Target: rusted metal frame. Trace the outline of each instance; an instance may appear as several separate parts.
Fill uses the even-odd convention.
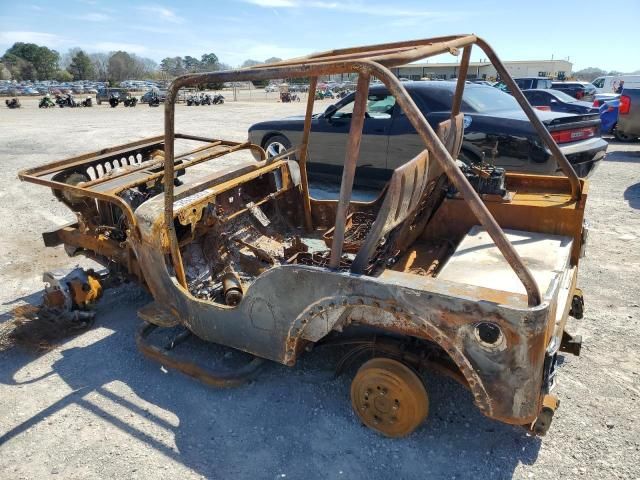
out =
[[[300,148],[299,168],[303,198],[303,205],[305,225],[305,229],[310,233],[313,229],[307,170],[308,147],[313,111],[318,80],[317,75],[311,78],[309,87],[303,133]]]
[[[49,174],[54,174],[62,170],[74,167],[87,165],[89,163],[94,163],[114,157],[124,156],[126,154],[131,154],[131,150],[150,149],[155,146],[162,147],[163,145],[164,136],[155,136],[126,144],[85,154],[60,161],[50,163],[34,168],[24,170],[18,173],[19,178],[23,179],[37,177],[42,177]],[[215,139],[204,139],[200,137],[187,136],[191,139],[209,142],[220,142],[224,144],[236,144],[239,142],[233,142]],[[97,180],[90,182],[85,182],[85,186],[94,184],[94,182],[99,183]],[[176,138],[183,138],[185,134],[176,134]],[[148,162],[141,165],[145,167],[152,164]],[[201,148],[209,148],[209,146],[205,146]],[[129,172],[136,171],[138,169],[129,171]],[[199,149],[193,151],[199,151]]]
[[[82,197],[88,196],[95,199],[105,201],[114,204],[123,211],[126,216],[130,226],[137,231],[137,224],[129,205],[119,197],[107,193],[103,193],[85,189],[81,187],[60,182],[36,177],[28,177],[30,182],[33,183],[49,187],[53,189],[75,193],[77,196]]]
[[[246,144],[239,144],[234,147],[229,147],[226,151],[222,151],[212,154],[202,155],[190,161],[186,161],[174,166],[174,172],[187,169],[187,168],[215,159],[242,149],[249,146]],[[164,171],[159,171],[161,172],[152,173],[143,180],[146,182],[164,177]],[[117,192],[126,189],[141,183],[140,181],[136,181],[118,187],[110,191]],[[183,157],[181,155],[178,159]],[[189,155],[193,153],[192,151]]]
[[[347,143],[340,193],[336,213],[335,226],[330,258],[329,267],[333,269],[339,268],[343,247],[346,219],[350,203],[357,162],[359,158],[361,140],[367,106],[370,76],[368,70],[361,70],[359,74],[356,89],[354,107],[351,119],[349,135]]]
[[[312,60],[318,59],[323,61],[341,59],[356,59],[354,58],[349,58],[348,55],[359,54],[364,54],[369,57],[382,52],[398,51],[412,49],[422,45],[431,45],[435,43],[443,42],[457,39],[467,35],[462,34],[458,35],[453,35],[423,39],[412,41],[391,42],[391,43],[352,47],[337,49],[314,53],[304,56],[285,60],[278,62],[256,66],[256,68],[261,68],[277,66],[287,66],[307,64]]]
[[[90,250],[120,264],[126,265],[130,264],[130,252],[128,248],[126,249],[121,248],[120,243],[101,235],[94,235],[81,232],[77,226],[67,227],[60,228],[56,233],[61,244],[70,245],[80,248]]]
[[[175,166],[174,172],[186,169],[195,165],[219,158],[227,154],[240,150],[243,145],[246,146],[246,144],[237,144],[237,147],[228,147],[227,150],[218,152],[211,154],[201,155],[189,161],[186,161]],[[144,179],[140,179],[116,186],[115,187],[104,191],[115,195],[122,191],[156,179],[162,178],[164,174],[163,170],[158,172],[150,172]],[[198,150],[192,151],[176,158],[179,159],[192,155],[198,151],[200,151],[215,147],[215,145]],[[164,159],[148,165],[145,169],[162,164],[164,163]],[[82,188],[87,188],[94,185],[84,184],[83,183]],[[119,177],[111,177],[112,180]],[[88,189],[88,191],[96,191],[94,190]]]
[[[539,305],[541,301],[539,289],[531,274],[497,223],[468,182],[435,134],[424,117],[397,78],[384,66],[368,60],[333,62],[329,60],[325,63],[290,67],[276,67],[257,69],[250,69],[185,75],[177,79],[170,85],[165,108],[165,226],[168,230],[167,239],[172,245],[172,261],[181,260],[172,223],[173,211],[173,187],[172,183],[173,173],[174,103],[179,89],[185,86],[218,81],[241,81],[280,78],[292,78],[313,76],[344,72],[356,72],[369,68],[371,73],[382,81],[396,97],[401,107],[426,144],[434,151],[434,156],[452,182],[461,193],[475,215],[488,232],[526,289],[530,305]],[[447,51],[450,47],[439,43],[439,49],[422,51],[423,56],[435,55]],[[474,36],[472,41],[466,40],[460,47],[475,42]]]
[[[430,45],[426,45],[412,50],[406,51],[396,54],[392,54],[370,57],[370,60],[388,67],[393,66],[404,65],[430,56],[449,51],[451,54],[458,55],[458,49],[473,44],[476,40],[475,35],[469,35],[444,42],[440,42]]]
[[[272,67],[293,67],[303,65],[311,65],[333,61],[349,61],[363,59],[372,60],[387,66],[392,66],[403,65],[434,54],[433,52],[444,52],[448,51],[457,55],[457,49],[473,43],[476,37],[472,35],[458,37],[451,37],[446,40],[435,42],[430,42],[423,45],[415,45],[412,47],[399,49],[390,53],[386,50],[364,50],[355,52],[335,54],[329,57],[311,57],[300,59],[296,59],[280,63],[263,65],[255,68],[265,69]]]
[[[266,197],[254,203],[255,206],[258,207],[278,198],[286,193],[288,190],[282,189],[270,194]],[[249,209],[248,207],[244,207],[239,210],[228,215],[223,221],[223,223],[227,223],[232,220],[236,218],[240,215],[247,212]]]
[[[119,155],[127,153],[132,149],[142,148],[150,148],[156,145],[161,146],[164,136],[156,136],[127,144],[86,154],[68,159],[50,163],[34,168],[23,170],[18,174],[21,179],[28,176],[33,177],[41,177],[48,174],[55,173],[63,169],[86,164],[89,161],[93,162]]]
[[[512,78],[501,61],[488,43],[481,38],[477,38],[477,45],[484,51],[503,81],[506,83],[512,94],[527,116],[544,143],[551,151],[553,156],[558,163],[563,172],[568,178],[570,183],[572,199],[579,200],[581,195],[581,187],[580,180],[572,166],[563,153],[545,126],[536,114],[533,108],[529,103],[518,86]]]
[[[155,160],[144,162],[133,168],[128,169],[119,175],[113,176],[104,175],[103,177],[87,182],[83,182],[82,187],[88,189],[96,185],[99,185],[108,181],[116,179],[120,177],[124,177],[129,174],[149,169],[164,163],[164,159]],[[218,140],[217,142],[198,148],[178,157],[178,159],[186,157],[221,144]],[[125,188],[129,188],[132,186],[142,182],[138,181],[134,183],[130,182]],[[117,190],[121,190],[119,186]],[[150,173],[151,176],[154,173]],[[143,180],[147,181],[148,179]]]
[[[188,289],[187,282],[176,233],[173,218],[174,184],[174,170],[175,112],[175,101],[178,90],[173,87],[173,83],[169,89],[165,101],[165,116],[164,120],[165,132],[165,139],[164,196],[164,228],[163,232],[165,236],[163,243],[168,243],[172,263],[175,272],[177,281],[184,289]]]
[[[451,115],[451,121],[453,126],[454,119],[458,114],[460,112],[467,74],[471,55],[472,45],[469,45],[463,49],[461,61],[459,68],[455,94],[453,99]]]
[[[385,67],[372,62],[371,65],[375,75],[383,81],[402,109],[411,123],[423,140],[449,179],[462,195],[464,199],[480,223],[487,231],[500,251],[525,287],[529,306],[538,306],[541,302],[541,295],[537,283],[517,252],[487,208],[437,136],[400,81]]]
[[[175,356],[169,354],[162,349],[148,342],[149,335],[158,327],[150,323],[144,322],[142,326],[137,333],[136,338],[136,344],[139,350],[146,356],[151,359],[159,362],[163,365],[195,378],[206,384],[220,388],[225,388],[234,387],[243,384],[255,377],[264,363],[265,360],[254,356],[248,364],[233,371],[216,371],[192,362],[181,360]]]

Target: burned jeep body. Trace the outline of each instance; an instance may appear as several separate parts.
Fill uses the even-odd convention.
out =
[[[584,241],[583,215],[587,196],[587,181],[579,179],[490,47],[477,36],[463,35],[332,51],[268,65],[231,71],[185,75],[172,82],[165,105],[165,135],[80,156],[21,172],[21,179],[51,187],[58,198],[77,214],[78,222],[44,236],[46,246],[64,244],[71,253],[81,252],[138,281],[150,291],[155,301],[138,312],[147,323],[165,327],[180,324],[202,339],[245,351],[259,358],[293,366],[306,347],[361,330],[376,333],[375,340],[362,340],[359,345],[374,345],[377,356],[361,367],[352,384],[351,397],[355,413],[370,427],[392,437],[408,434],[427,416],[427,391],[413,369],[431,365],[468,387],[478,408],[489,417],[545,433],[558,403],[553,393],[557,351],[580,343],[565,332],[566,319],[581,301],[576,275]],[[302,143],[269,160],[259,145],[175,133],[174,108],[179,88],[205,83],[311,77]],[[565,172],[565,177],[510,174],[483,167],[462,171],[456,161],[463,135],[463,117],[459,110],[472,46],[478,45],[493,63]],[[385,189],[371,203],[351,200],[370,79],[375,76],[388,87],[426,145],[422,152],[396,169]],[[307,147],[318,76],[354,72],[359,75],[339,199],[318,201],[310,196],[306,172]],[[460,78],[450,118],[433,131],[403,87],[388,68],[446,52],[457,54],[462,51]],[[193,182],[179,175],[193,167],[244,150],[259,159],[214,172]],[[177,155],[176,142],[200,142],[202,146]]]

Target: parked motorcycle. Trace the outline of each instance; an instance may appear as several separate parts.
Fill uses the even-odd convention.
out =
[[[21,108],[21,105],[18,99],[16,98],[14,98],[10,100],[9,99],[5,100],[5,103],[8,108],[12,109]]]
[[[208,94],[201,94],[200,101],[201,105],[212,105],[212,99],[210,95]]]
[[[294,101],[300,102],[300,97],[295,93],[288,92],[284,92],[280,95],[281,97],[281,101],[284,103],[296,102]]]
[[[120,102],[119,97],[113,94],[109,96],[109,103],[112,108],[114,108],[118,106]]]
[[[317,100],[322,100],[327,98],[334,99],[335,95],[331,91],[327,89],[328,90],[320,90],[316,91],[315,98]]]
[[[126,95],[128,96],[124,99],[123,103],[125,107],[134,107],[136,106],[138,101],[137,97],[132,96],[130,95]]]
[[[224,103],[225,97],[221,94],[216,94],[213,96],[212,103],[215,105]]]
[[[199,106],[200,104],[200,99],[198,96],[194,95],[190,95],[187,99],[187,106]]]
[[[79,105],[71,94],[66,94],[62,95],[56,95],[56,101],[55,103],[61,108],[68,107],[73,108],[79,106]]]
[[[56,105],[48,94],[40,100],[39,104],[39,108],[54,108]]]
[[[151,96],[148,102],[149,107],[158,107],[160,104],[160,99],[158,95],[156,94],[155,94]]]
[[[86,99],[81,102],[82,106],[85,107],[92,107],[92,98],[90,97],[86,97]]]

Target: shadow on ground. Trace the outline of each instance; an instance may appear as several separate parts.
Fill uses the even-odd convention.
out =
[[[617,150],[606,154],[605,161],[609,162],[613,162],[630,163],[640,162],[640,150]],[[628,145],[628,143],[619,142],[615,142],[609,141],[610,145]]]
[[[38,377],[22,379],[38,356],[17,348],[0,353],[0,382],[8,386],[33,384],[55,374],[67,383],[73,392],[1,434],[0,445],[10,442],[66,407],[74,405],[93,413],[114,427],[202,475],[223,478],[276,478],[285,473],[288,478],[472,478],[511,478],[518,463],[532,464],[538,456],[540,439],[528,436],[524,429],[495,422],[484,417],[473,404],[471,394],[445,377],[426,376],[431,406],[428,422],[408,438],[394,440],[380,437],[359,424],[350,407],[349,386],[353,371],[335,379],[334,370],[337,353],[329,349],[316,349],[309,353],[293,369],[270,363],[254,382],[234,389],[214,389],[175,372],[163,373],[158,364],[144,358],[135,348],[134,333],[139,324],[134,311],[149,300],[144,294],[129,302],[119,301],[117,291],[110,291],[99,305],[97,325],[113,330],[111,334],[83,347],[61,347],[50,372]],[[154,429],[143,429],[132,418],[143,415],[160,428],[172,432],[177,449],[169,447],[154,435]],[[208,361],[223,358],[224,347],[199,343],[193,349]],[[178,418],[177,426],[141,407],[139,398],[171,413]],[[128,415],[113,415],[93,401],[97,396],[128,411]],[[124,384],[134,395],[114,394],[113,383]],[[69,434],[65,441],[73,442],[74,438]],[[191,348],[185,343],[178,348]]]
[[[640,209],[640,182],[630,186],[626,189],[624,193],[624,197],[631,207],[635,209]]]

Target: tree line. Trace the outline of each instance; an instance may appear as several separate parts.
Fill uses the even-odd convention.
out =
[[[183,74],[231,69],[230,65],[221,62],[215,53],[205,53],[199,59],[188,55],[164,58],[159,65],[153,60],[124,51],[88,53],[78,47],[70,49],[62,55],[55,50],[32,43],[17,42],[0,57],[0,80],[55,80],[60,81],[89,80],[117,82],[129,79],[170,79]],[[278,57],[272,57],[262,62],[250,59],[245,61],[241,66],[246,67],[280,61]]]
[[[616,70],[607,71],[599,68],[593,67],[589,67],[575,72],[572,75],[572,76],[579,79],[590,82],[599,77],[609,75],[616,76],[626,74]],[[636,70],[636,71],[628,73],[631,74],[640,74],[640,70]]]
[[[0,79],[29,80],[33,81],[44,80],[70,81],[75,80],[92,80],[118,82],[123,80],[160,79],[170,79],[185,73],[195,72],[214,71],[231,68],[231,66],[220,62],[214,53],[203,54],[199,59],[189,56],[164,58],[159,66],[154,60],[124,51],[118,51],[107,53],[87,53],[79,48],[72,48],[62,55],[55,50],[32,43],[17,42],[0,57]]]
[[[107,53],[92,53],[88,54],[80,48],[72,48],[65,54],[61,55],[55,50],[32,43],[17,42],[7,50],[0,60],[0,79],[29,80],[33,81],[44,80],[70,81],[75,80],[120,81],[127,79],[140,79],[154,77],[157,72],[157,63],[152,59],[141,57],[125,51],[118,51]]]

